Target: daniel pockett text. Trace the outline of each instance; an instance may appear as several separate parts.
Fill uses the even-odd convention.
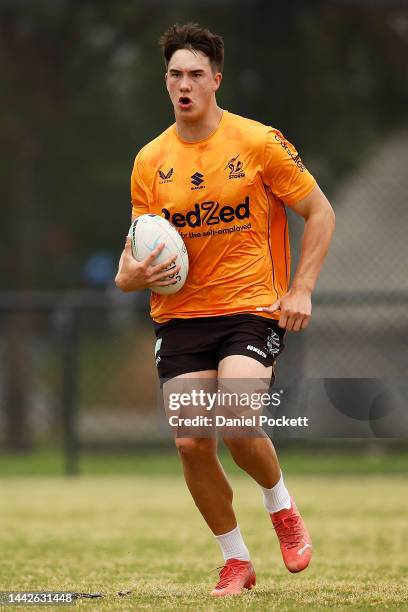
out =
[[[206,391],[202,389],[189,389],[188,391],[176,392],[170,392],[167,396],[166,406],[169,425],[173,428],[190,428],[200,430],[202,435],[203,429],[226,428],[244,430],[249,435],[254,431],[265,426],[276,428],[305,428],[309,427],[308,418],[304,416],[291,417],[283,414],[271,414],[281,406],[283,391],[271,392],[235,392],[218,390],[214,392]]]

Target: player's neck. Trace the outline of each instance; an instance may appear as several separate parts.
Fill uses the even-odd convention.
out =
[[[196,121],[186,121],[181,118],[176,118],[176,127],[178,136],[183,140],[187,142],[197,142],[205,139],[217,130],[223,115],[223,110],[215,104],[205,116]]]

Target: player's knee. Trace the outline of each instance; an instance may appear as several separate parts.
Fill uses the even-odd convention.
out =
[[[175,443],[180,457],[188,460],[191,459],[201,458],[214,453],[214,440],[210,438],[176,438]]]

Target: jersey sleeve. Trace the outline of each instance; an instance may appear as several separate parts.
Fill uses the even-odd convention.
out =
[[[131,195],[132,217],[134,217],[149,213],[149,204],[148,191],[143,180],[140,167],[140,158],[138,154],[135,160],[131,176]]]
[[[273,193],[286,204],[294,204],[308,195],[317,183],[314,178],[305,167],[295,147],[289,142],[284,137],[279,131],[272,128],[268,132],[265,145],[263,179],[265,184],[268,185]]]

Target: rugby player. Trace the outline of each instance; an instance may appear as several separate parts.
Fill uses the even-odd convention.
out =
[[[203,380],[203,384],[223,379],[272,379],[276,359],[282,349],[284,332],[306,329],[311,316],[311,297],[334,230],[334,213],[327,199],[302,162],[298,152],[277,129],[234,114],[218,106],[216,96],[222,80],[224,47],[222,37],[192,23],[172,26],[160,40],[166,66],[165,83],[175,112],[175,123],[141,149],[136,157],[131,178],[132,220],[147,212],[162,215],[176,226],[187,246],[190,264],[189,276],[182,290],[172,295],[151,294],[151,313],[157,338],[156,361],[161,381],[190,378]],[[224,558],[219,580],[211,594],[217,596],[241,593],[255,585],[255,572],[232,506],[233,492],[217,456],[216,437],[175,437],[187,485],[198,508],[219,544]],[[311,539],[293,499],[287,490],[273,445],[268,437],[228,436],[224,440],[235,462],[259,484],[265,506],[279,539],[283,561],[290,572],[299,572],[308,566],[312,553]],[[154,262],[164,245],[159,245],[143,263],[135,261],[127,238],[116,278],[117,287],[126,292],[171,284],[178,268],[166,269],[175,262],[175,256],[158,266]],[[302,217],[305,223],[299,263],[289,286],[290,261],[286,205]]]

